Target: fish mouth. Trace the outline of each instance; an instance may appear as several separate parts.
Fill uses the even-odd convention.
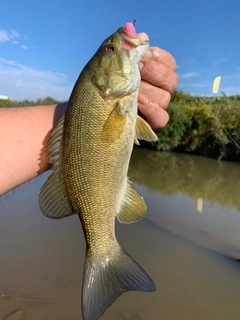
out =
[[[135,35],[126,30],[126,29],[122,27],[123,28],[119,28],[117,31],[123,42],[123,44],[124,48],[129,50],[135,48],[139,46],[145,45],[149,45],[149,41],[147,40],[142,40],[140,39]]]

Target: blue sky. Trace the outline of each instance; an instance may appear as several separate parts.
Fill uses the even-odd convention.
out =
[[[62,100],[68,99],[72,88],[81,70],[94,53],[104,39],[128,21],[132,22],[134,18],[138,19],[136,26],[137,32],[145,31],[150,35],[151,45],[160,47],[172,53],[177,62],[177,72],[179,76],[179,90],[183,90],[192,94],[211,95],[212,80],[220,74],[222,79],[219,91],[228,95],[240,94],[240,0],[210,0],[193,1],[187,0],[157,1],[128,1],[90,0],[86,1],[76,0],[1,0],[0,7],[0,94],[4,94],[16,100],[29,99],[34,99],[50,96]]]

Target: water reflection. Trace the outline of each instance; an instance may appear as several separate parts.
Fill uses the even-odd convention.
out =
[[[194,241],[198,244],[235,258],[240,260],[240,198],[237,191],[240,183],[240,166],[238,163],[222,162],[216,160],[183,154],[148,151],[137,147],[134,151],[130,168],[129,175],[143,195],[148,204],[148,208],[151,213],[147,217],[167,230],[172,232],[188,240]]]
[[[224,206],[228,205],[239,210],[240,210],[240,198],[238,192],[240,189],[240,163],[225,162],[212,159],[184,154],[165,152],[157,152],[150,150],[147,151],[142,148],[135,148],[131,161],[130,173],[129,174],[132,180],[140,184],[146,185],[152,191],[157,191],[164,195],[172,195],[181,193],[187,195],[193,199],[202,198],[210,202],[217,203]]]
[[[146,200],[148,207],[148,218],[132,225],[117,225],[117,237],[123,248],[131,254],[155,281],[157,289],[156,293],[143,293],[133,292],[124,294],[110,307],[100,320],[200,320],[204,319],[219,320],[237,319],[239,315],[240,283],[240,266],[237,261],[205,248],[208,247],[227,254],[232,252],[236,255],[240,241],[237,234],[240,226],[238,207],[238,199],[223,199],[224,192],[219,189],[223,187],[228,191],[224,181],[228,181],[230,188],[234,188],[224,171],[237,180],[237,164],[219,163],[213,160],[183,155],[159,153],[140,149],[136,149],[133,154],[129,175],[137,188]],[[82,230],[77,217],[71,217],[58,221],[49,219],[43,216],[38,207],[38,199],[39,189],[47,178],[42,176],[4,197],[0,203],[0,320],[11,320],[10,315],[15,316],[14,320],[40,320],[44,319],[55,320],[81,320],[80,296],[85,246]],[[204,200],[202,213],[198,212],[196,206],[199,196]],[[217,197],[217,187],[222,195],[221,203]],[[210,176],[214,183],[209,183]]]

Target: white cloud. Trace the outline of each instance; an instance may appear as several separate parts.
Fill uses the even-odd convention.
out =
[[[226,94],[228,96],[235,95],[239,95],[240,93],[240,87],[238,86],[228,86],[230,87],[226,87],[220,88],[220,92],[224,92],[224,94]]]
[[[209,84],[205,83],[190,83],[192,84],[188,83],[180,82],[178,83],[183,87],[191,87],[189,88],[194,87],[198,88],[197,87],[203,88],[201,87],[209,87]]]
[[[20,36],[18,32],[14,30],[6,30],[0,29],[0,43],[6,43],[4,42],[14,43],[12,44],[18,43],[18,38],[19,40]]]
[[[7,31],[3,30],[0,29],[0,43],[9,42],[10,40],[9,36]]]
[[[14,30],[10,30],[9,32],[10,36],[10,38],[15,39],[20,37],[19,33],[18,32]]]
[[[209,87],[209,84],[205,83],[207,82],[195,83],[185,83],[180,81],[179,84],[178,89],[181,90],[185,91],[192,95],[200,95],[204,96],[209,95],[208,89],[206,93],[206,91]],[[205,91],[205,93],[202,92]]]
[[[49,71],[44,71],[32,68],[19,64],[15,62],[0,58],[0,94],[8,95],[11,99],[18,100],[23,100],[25,99],[34,100],[48,96],[50,96],[59,100],[68,100],[72,87],[72,85],[67,84],[68,79],[66,74],[53,72]]]
[[[191,84],[191,87],[200,87],[198,88],[208,87],[209,85],[205,83],[194,83],[196,84]]]
[[[214,62],[213,60],[213,65],[216,66],[218,66],[220,64],[224,64],[230,60],[228,57],[222,57],[218,59],[217,58]]]
[[[200,75],[200,73],[198,72],[191,72],[183,74],[181,76],[182,79],[187,79],[195,77],[199,77]]]
[[[231,74],[230,74],[223,77],[225,79],[230,79],[235,80],[240,79],[240,72],[235,73]]]
[[[8,30],[0,29],[0,45],[6,44],[21,45],[19,46],[23,49],[27,49],[28,48],[26,45],[20,44],[20,41],[23,39],[25,41],[29,39],[24,35],[20,35],[17,31],[12,29]]]

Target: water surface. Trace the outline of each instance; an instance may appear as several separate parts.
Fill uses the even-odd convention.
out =
[[[240,239],[240,200],[237,194],[240,178],[239,164],[222,162],[193,156],[164,153],[135,148],[132,158],[129,174],[135,186],[145,199],[148,206],[148,218],[132,225],[121,225],[117,223],[117,236],[120,243],[148,273],[156,283],[157,289],[156,293],[144,293],[132,292],[123,294],[108,310],[101,319],[106,320],[153,320],[157,319],[170,320],[198,320],[202,319],[221,320],[238,319],[240,310]],[[38,196],[40,187],[46,179],[47,174],[34,180],[3,197],[0,204],[0,320],[6,319],[13,313],[20,319],[43,320],[81,320],[80,299],[85,245],[80,223],[76,216],[57,221],[44,217],[38,208]]]

